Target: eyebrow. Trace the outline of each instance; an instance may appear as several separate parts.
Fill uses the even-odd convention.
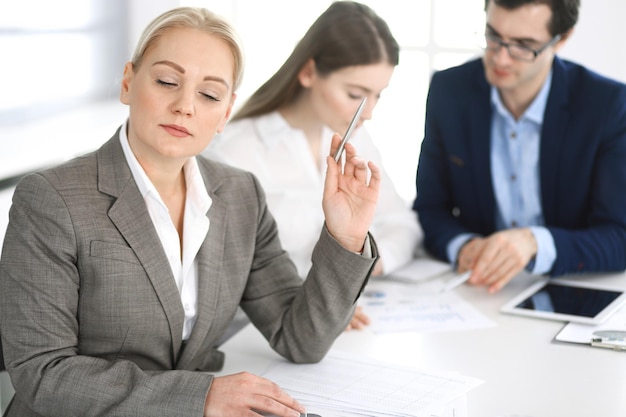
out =
[[[160,65],[164,65],[168,66],[181,73],[181,74],[185,74],[185,69],[181,66],[171,61],[165,60],[154,62],[153,66]],[[226,86],[226,87],[230,87],[227,81],[220,77],[208,75],[203,78],[203,81],[214,81],[222,84]]]
[[[532,38],[511,38],[511,40],[520,43],[530,43],[537,44],[541,43],[537,40]],[[501,38],[502,38],[501,34],[490,25],[487,22],[486,26],[487,30],[491,32],[495,35]]]
[[[357,84],[355,84],[347,83],[346,86],[350,88],[354,88],[362,91],[366,93],[370,93],[372,92],[370,89]]]

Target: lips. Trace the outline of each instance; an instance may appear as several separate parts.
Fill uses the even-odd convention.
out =
[[[184,137],[191,136],[191,134],[185,127],[173,124],[162,124],[161,127],[167,132],[171,135],[177,137]]]
[[[505,77],[509,75],[509,71],[502,69],[494,68],[493,71],[496,76],[501,77]]]

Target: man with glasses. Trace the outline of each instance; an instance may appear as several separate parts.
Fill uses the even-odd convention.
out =
[[[554,276],[579,272],[622,271],[626,268],[626,86],[598,75],[579,65],[557,58],[556,53],[568,39],[578,18],[580,0],[485,0],[486,28],[481,41],[485,50],[482,58],[433,74],[428,96],[425,129],[417,176],[417,195],[414,205],[424,229],[426,248],[437,257],[451,262],[459,272],[471,271],[470,283],[487,286],[490,292],[498,291],[522,270]]]

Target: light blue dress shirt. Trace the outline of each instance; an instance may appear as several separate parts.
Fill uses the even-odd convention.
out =
[[[552,80],[552,73],[550,73],[540,92],[522,116],[517,121],[505,107],[496,88],[491,88],[491,99],[493,112],[491,130],[491,152],[490,156],[493,186],[497,205],[496,230],[529,227],[537,241],[538,249],[536,256],[526,268],[534,274],[543,274],[549,272],[556,258],[556,250],[552,235],[545,226],[541,204],[539,165],[540,141],[543,118]],[[476,235],[472,234],[461,234],[451,241],[448,246],[448,256],[452,263],[456,265],[458,252],[464,243]]]

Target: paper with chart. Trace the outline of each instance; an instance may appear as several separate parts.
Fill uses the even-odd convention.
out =
[[[406,417],[427,416],[432,411],[440,409],[484,382],[479,379],[460,375],[458,373],[423,371],[410,367],[395,365],[338,351],[331,351],[320,363],[303,365],[281,361],[270,367],[263,376],[275,382],[288,393],[306,406],[309,412],[319,414],[325,417],[348,416],[393,416]]]
[[[376,333],[386,333],[412,331],[421,332],[437,332],[466,330],[478,328],[492,327],[496,324],[453,291],[443,293],[439,292],[446,281],[436,280],[415,284],[385,280],[370,280],[359,301],[365,312],[370,318],[372,322],[370,328]]]

